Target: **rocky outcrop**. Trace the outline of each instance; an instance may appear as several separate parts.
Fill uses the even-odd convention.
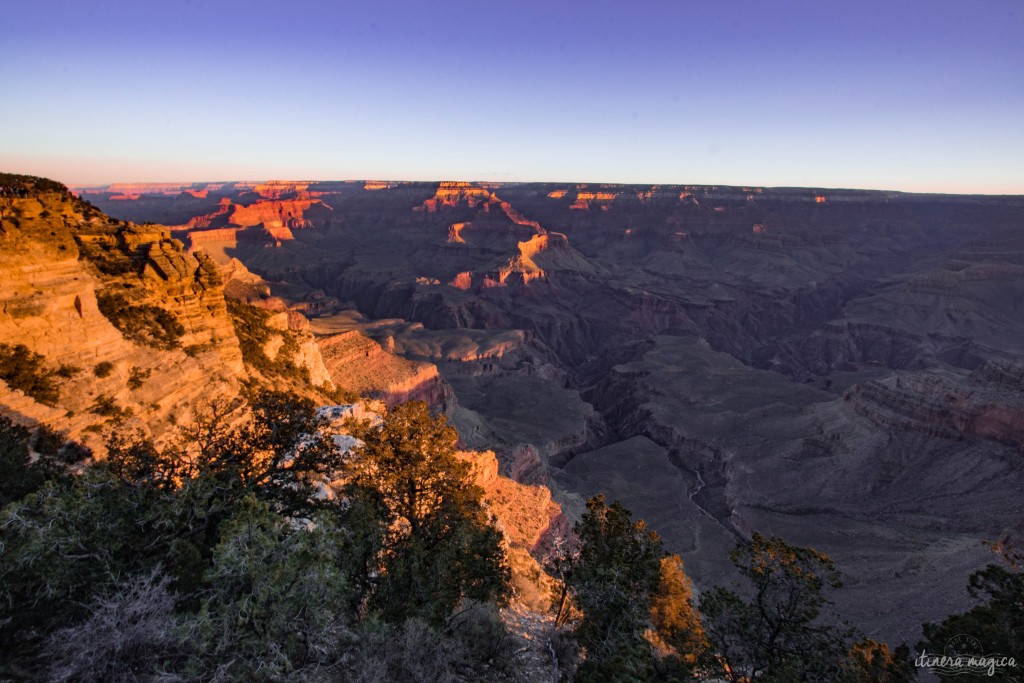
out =
[[[592,206],[596,206],[603,210],[608,210],[609,204],[614,201],[616,197],[616,193],[612,192],[597,192],[581,190],[577,192],[575,202],[568,208],[576,210],[589,210]]]
[[[279,182],[255,186],[254,193],[260,198],[250,204],[234,203],[227,197],[222,197],[215,211],[192,217],[180,228],[192,249],[236,247],[239,239],[261,242],[279,246],[281,242],[294,239],[294,230],[308,229],[317,225],[324,226],[330,224],[332,209],[317,198],[312,198],[300,189],[304,185]]]
[[[294,362],[308,371],[310,379],[310,383],[314,386],[326,386],[331,387],[335,386],[330,373],[325,364],[320,348],[313,336],[308,332],[298,332],[300,339],[297,350],[294,355]]]
[[[333,211],[318,199],[295,199],[293,200],[278,200],[258,201],[248,206],[233,205],[227,219],[229,224],[245,227],[261,225],[267,228],[278,228],[301,229],[313,227],[313,220],[306,217],[307,213],[328,213]]]
[[[433,197],[424,201],[421,205],[412,210],[429,213],[434,213],[445,207],[454,207],[461,203],[465,203],[471,208],[481,205],[488,209],[498,202],[491,191],[468,182],[442,182],[438,186]]]
[[[59,401],[46,407],[0,384],[0,410],[22,421],[52,424],[101,452],[104,435],[120,422],[157,433],[221,398],[236,394],[238,381],[245,376],[239,346],[225,308],[222,279],[216,266],[204,256],[190,255],[160,226],[136,226],[111,220],[62,191],[33,192],[16,199],[0,198],[0,240],[0,336],[10,345],[21,344],[43,356],[52,370],[62,366]]]
[[[498,527],[503,533],[511,575],[513,592],[516,601],[532,609],[545,612],[549,607],[549,598],[554,581],[545,572],[539,561],[549,557],[557,541],[568,534],[567,518],[563,515],[559,504],[552,500],[550,489],[544,486],[531,486],[522,484],[499,474],[498,462],[493,452],[460,451],[456,455],[472,465],[476,483],[483,491],[485,504],[494,517]]]
[[[854,386],[845,396],[857,412],[888,429],[916,431],[932,436],[957,439],[971,435],[995,440],[1024,450],[1024,364],[1018,362],[989,362],[971,373],[950,368],[902,374]]]
[[[528,485],[500,475],[498,460],[493,452],[459,451],[458,456],[474,465],[475,483],[484,490],[487,503],[501,523],[502,529],[510,544],[532,551],[540,551],[553,525],[557,528],[561,510],[559,505],[552,501],[551,492],[547,487]]]
[[[436,367],[431,363],[408,361],[387,351],[376,342],[356,330],[319,338],[318,345],[326,368],[336,386],[369,397],[383,400],[389,407],[411,400],[422,400],[431,405],[445,407],[452,403],[453,399],[450,389],[441,379]]]

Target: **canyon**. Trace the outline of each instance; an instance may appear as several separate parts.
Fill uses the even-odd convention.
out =
[[[337,329],[342,321],[314,328],[302,310],[271,294],[271,286],[236,259],[220,264],[203,250],[188,250],[165,226],[116,220],[77,198],[59,183],[29,176],[0,175],[0,416],[28,427],[44,427],[103,459],[110,438],[149,436],[158,444],[194,443],[195,432],[233,414],[252,389],[284,390],[314,402],[338,448],[347,451],[356,443],[345,418],[378,420],[384,411],[406,400],[424,400],[443,408],[454,396],[431,362],[405,360],[357,329]],[[546,486],[518,482],[499,473],[498,461],[492,451],[464,449],[456,455],[469,463],[501,530],[519,603],[539,611],[547,605],[546,576],[537,560],[556,534],[565,532],[565,517]],[[166,184],[116,188],[119,203],[130,189],[144,194],[166,190]],[[341,480],[324,484],[323,495],[332,496]],[[274,194],[279,186],[269,182],[256,188]]]
[[[135,291],[179,300],[189,346],[223,338],[223,290],[267,311],[315,344],[332,384],[391,403],[422,397],[449,415],[468,451],[493,453],[497,469],[536,512],[552,504],[539,492],[548,486],[560,513],[533,513],[519,545],[537,547],[537,529],[571,523],[594,492],[620,500],[661,534],[668,550],[681,554],[698,590],[735,580],[726,553],[757,530],[833,555],[847,584],[836,596],[838,612],[874,637],[897,642],[919,639],[920,624],[969,607],[965,577],[993,558],[981,542],[1019,533],[1024,517],[1024,309],[1024,197],[956,196],[810,188],[585,185],[540,183],[270,181],[72,188],[77,195],[124,224],[101,230],[148,264]],[[114,329],[97,318],[94,292],[105,287],[72,256],[90,243],[84,234],[57,252],[3,265],[5,311],[26,346],[88,333],[89,344],[72,352],[82,362],[140,363]],[[239,366],[229,341],[193,358],[176,349],[150,359],[154,370],[179,367],[201,376],[206,356],[220,368]],[[59,291],[60,329],[33,328],[30,291]],[[18,217],[26,231],[44,210],[66,212],[71,200],[52,198]],[[192,314],[197,305],[210,312],[203,324]],[[44,419],[45,406],[25,411]]]

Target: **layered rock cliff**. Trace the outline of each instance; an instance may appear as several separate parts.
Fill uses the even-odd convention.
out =
[[[211,260],[189,254],[159,226],[139,226],[112,220],[70,195],[65,188],[48,185],[30,178],[3,176],[0,183],[19,188],[21,196],[0,197],[0,331],[6,345],[21,345],[44,357],[47,367],[58,369],[59,398],[48,407],[0,383],[0,407],[18,420],[51,424],[98,450],[104,435],[121,422],[158,432],[213,400],[234,395],[245,374],[239,346],[226,310],[221,277]]]
[[[432,405],[446,407],[454,402],[451,390],[441,379],[436,366],[430,363],[410,361],[398,357],[358,331],[354,330],[318,338],[318,343],[325,365],[336,385],[346,390],[384,401],[389,407],[411,400],[422,400]]]

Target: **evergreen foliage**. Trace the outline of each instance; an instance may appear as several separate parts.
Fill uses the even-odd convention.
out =
[[[180,339],[185,333],[185,329],[175,315],[161,307],[148,304],[137,304],[130,302],[126,296],[118,293],[101,292],[97,294],[97,304],[100,311],[127,339],[144,345],[166,350],[180,347]]]
[[[49,480],[67,482],[70,467],[90,456],[88,449],[66,440],[63,435],[45,427],[38,428],[34,433],[26,427],[14,423],[8,418],[0,415],[0,507],[41,489]]]
[[[501,536],[484,509],[481,489],[474,484],[470,465],[454,455],[458,435],[443,416],[433,417],[423,401],[407,403],[389,412],[380,428],[361,433],[366,442],[353,461],[347,495],[375,512],[380,525],[376,532],[378,563],[385,569],[369,604],[391,622],[417,617],[436,624],[443,622],[463,597],[479,601],[500,600],[506,596],[509,573],[501,545]]]
[[[952,615],[939,624],[930,623],[923,626],[925,640],[918,645],[918,650],[933,654],[942,654],[948,642],[957,635],[968,634],[982,645],[984,652],[974,654],[1007,656],[1016,658],[1016,667],[999,669],[1000,680],[1024,681],[1024,553],[1011,548],[996,547],[1002,551],[1002,564],[992,564],[972,574],[968,581],[968,593],[980,603],[966,612]],[[950,676],[949,680],[988,680],[983,676],[965,675]]]
[[[272,330],[268,325],[268,320],[274,313],[238,300],[227,298],[226,304],[240,347],[244,362],[266,375],[286,377],[309,383],[310,379],[308,368],[295,362],[295,355],[298,350],[298,341],[294,332],[287,330]],[[263,348],[273,335],[279,335],[284,342],[272,361],[267,355]]]
[[[55,378],[59,372],[46,367],[44,357],[33,352],[22,344],[12,345],[0,343],[0,379],[12,389],[18,390],[40,402],[47,405],[55,405],[59,397],[59,390]]]
[[[652,603],[660,583],[663,549],[659,537],[647,529],[643,521],[634,522],[629,511],[617,501],[608,506],[602,495],[588,500],[587,511],[574,528],[579,544],[561,556],[554,568],[565,585],[559,600],[559,619],[569,614],[567,600],[580,612],[573,631],[585,658],[576,675],[583,681],[650,681],[655,674],[654,652],[645,635],[650,623]]]
[[[660,566],[659,585],[652,598],[650,613],[653,631],[651,639],[657,648],[663,655],[660,668],[663,672],[677,678],[685,677],[695,669],[698,663],[706,654],[709,647],[698,612],[693,604],[692,585],[684,570],[682,561],[677,554],[661,557]]]
[[[750,597],[748,601],[735,592],[719,587],[703,595],[699,603],[705,620],[707,635],[716,652],[710,661],[717,674],[730,681],[739,682],[755,678],[766,681],[837,681],[851,645],[852,631],[841,628],[822,613],[830,603],[824,593],[826,588],[841,587],[839,574],[831,558],[815,549],[788,545],[783,539],[754,534],[750,543],[737,546],[730,554],[737,571],[749,581]]]
[[[160,448],[140,435],[122,434],[109,441],[109,457],[74,476],[41,475],[14,486],[15,479],[4,480],[5,507],[0,512],[0,677],[71,680],[175,680],[179,681],[380,680],[380,671],[409,671],[409,680],[429,680],[437,670],[458,680],[479,678],[473,671],[496,671],[508,638],[502,624],[484,617],[466,622],[466,600],[501,599],[508,581],[498,534],[484,510],[468,469],[454,457],[452,430],[421,406],[397,409],[380,430],[364,430],[365,450],[344,457],[321,427],[312,403],[288,394],[265,391],[249,395],[247,402],[217,407],[177,442]],[[27,430],[0,420],[0,464],[5,470],[33,472],[32,449],[66,452],[52,433],[35,437]],[[399,453],[411,463],[404,479],[398,463],[387,478],[372,476],[384,453]],[[424,475],[423,496],[405,507],[393,486]],[[358,473],[349,495],[327,496],[325,484],[349,472]],[[422,655],[440,641],[449,644],[428,663]],[[390,637],[403,638],[405,655],[388,648]],[[394,530],[405,519],[409,534]]]

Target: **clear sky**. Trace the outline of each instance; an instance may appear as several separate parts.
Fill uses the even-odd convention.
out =
[[[0,169],[44,175],[69,183],[287,178],[318,179],[453,179],[786,185],[1024,194],[1024,2],[1020,0],[750,1],[454,0],[287,1],[145,0],[11,0],[0,4]]]

